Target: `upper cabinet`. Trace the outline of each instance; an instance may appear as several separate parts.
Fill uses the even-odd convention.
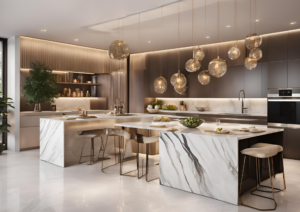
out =
[[[300,59],[300,31],[290,31],[288,34],[288,60],[291,60]]]
[[[282,33],[278,34],[268,35],[268,62],[281,61],[287,60],[288,50],[287,46],[288,42],[288,33]]]
[[[100,74],[103,73],[111,73],[114,71],[121,69],[124,65],[124,61],[116,61],[109,58],[107,51],[103,50],[79,46],[44,40],[32,38],[25,37],[21,37],[20,41],[21,63],[21,68],[30,68],[30,63],[38,61],[44,63],[49,66],[49,68],[53,70],[64,71],[83,72]],[[125,65],[127,64],[125,59]]]
[[[283,61],[279,62],[273,62],[268,64],[268,88],[287,88],[288,84],[288,62],[286,61]]]
[[[295,60],[293,61],[288,61],[288,88],[300,88],[300,60]]]

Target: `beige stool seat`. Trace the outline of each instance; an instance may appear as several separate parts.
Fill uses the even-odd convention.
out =
[[[279,145],[264,143],[258,143],[253,145],[252,144],[251,148],[259,148],[269,146],[277,146],[279,150],[278,152],[282,152],[283,151],[283,147]]]
[[[278,146],[272,145],[270,146],[266,146],[259,148],[248,148],[241,151],[242,154],[258,158],[269,158],[275,156],[279,151],[280,150]]]

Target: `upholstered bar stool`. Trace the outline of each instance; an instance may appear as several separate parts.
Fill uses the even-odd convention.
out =
[[[241,194],[241,190],[242,186],[244,169],[247,156],[249,157],[253,157],[261,159],[268,159],[269,171],[269,173],[271,185],[272,190],[273,198],[270,198],[268,197],[255,194],[252,195],[254,195],[268,199],[273,200],[274,202],[274,208],[268,209],[262,209],[253,207],[249,205],[244,204],[242,200],[241,203],[241,204],[247,207],[249,207],[258,210],[264,211],[271,210],[275,210],[277,206],[277,204],[274,197],[274,193],[273,186],[271,170],[270,162],[270,158],[278,154],[279,150],[280,150],[278,146],[273,145],[271,146],[267,146],[259,148],[248,148],[241,151],[242,154],[245,155],[244,158],[243,168],[242,173],[240,187],[240,196]],[[258,184],[258,178],[257,173],[258,175],[257,169],[257,165],[256,167],[256,177],[257,183],[255,184]]]
[[[79,164],[81,163],[81,158],[84,157],[90,157],[90,161],[86,163],[88,164],[86,165],[91,165],[95,163],[94,156],[94,139],[98,137],[100,137],[101,138],[100,150],[103,149],[103,142],[102,137],[101,137],[104,133],[104,130],[102,129],[98,129],[96,130],[91,130],[81,131],[77,132],[78,136],[82,138],[84,138],[83,144],[80,157]],[[86,143],[85,141],[86,139],[90,139],[91,141],[91,146],[90,155],[83,156],[82,154],[83,152],[84,147]],[[97,162],[99,159],[99,153],[98,155]],[[104,159],[103,157],[102,159]]]
[[[106,150],[106,149],[109,136],[110,137],[116,137],[118,138],[119,148],[119,162],[117,162],[115,164],[104,167],[104,161],[102,161],[102,167],[101,169],[103,173],[104,171],[104,170],[108,168],[116,165],[119,163],[120,163],[120,175],[134,177],[136,176],[128,175],[127,174],[134,171],[136,171],[135,170],[124,173],[122,171],[123,166],[123,162],[125,162],[131,160],[132,158],[128,159],[124,159],[126,151],[126,144],[129,142],[131,142],[130,135],[129,133],[122,129],[107,128],[105,133],[107,136],[104,146],[103,154],[103,158]],[[123,143],[123,154],[121,151],[121,143]],[[135,157],[133,158],[134,160],[135,158]],[[115,144],[115,139],[114,142]]]
[[[258,143],[253,145],[252,144],[251,148],[258,148],[270,146],[276,146],[278,149],[278,153],[281,153],[281,157],[283,170],[283,176],[284,188],[282,189],[276,188],[272,188],[276,190],[275,193],[277,193],[286,189],[285,173],[284,170],[283,153],[283,147],[279,145],[264,143]],[[258,170],[258,174],[259,182],[258,184],[263,187],[270,188],[272,187],[261,185],[260,182],[261,184],[260,177],[260,163],[258,158],[258,163],[257,163],[259,167]],[[275,179],[274,165],[273,161],[273,157],[271,158],[272,166],[272,170],[273,172],[272,177],[273,175]],[[257,188],[258,191],[264,192],[271,193],[271,191],[258,190]]]
[[[138,179],[139,179],[146,175],[146,181],[149,182],[155,180],[160,178],[156,178],[154,179],[148,180],[149,166],[149,145],[153,143],[159,142],[159,136],[147,137],[141,134],[136,134],[137,140],[137,163],[138,175]],[[146,174],[141,176],[139,174],[139,144],[146,144]]]

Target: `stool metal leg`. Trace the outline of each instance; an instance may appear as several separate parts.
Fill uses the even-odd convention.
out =
[[[139,171],[139,143],[137,143],[137,165],[138,175],[138,179],[140,179],[144,176],[147,174],[143,174],[143,160],[142,163],[142,176],[140,176]]]
[[[94,163],[94,138],[91,138],[91,142],[90,157],[90,161],[85,164],[89,165],[93,165]]]
[[[147,182],[151,182],[151,181],[159,179],[160,178],[156,178],[149,180],[148,179],[148,174],[149,170],[148,172],[149,166],[149,144],[146,144],[146,180]]]
[[[102,171],[103,173],[105,168],[106,169],[110,167],[119,164],[117,163],[116,163],[112,165],[106,167],[102,167],[104,166],[104,160],[102,160],[101,172]],[[104,156],[107,144],[108,140],[109,135],[108,137],[107,135],[106,141],[104,147],[103,153],[103,157],[101,158],[104,158]]]
[[[83,142],[80,158],[79,163],[80,165],[81,163],[81,159],[83,156],[82,155],[85,144],[85,138]]]
[[[98,161],[107,160],[111,158],[108,157],[103,157],[99,158],[101,150],[104,151],[104,146],[102,136],[100,136],[101,141],[98,155],[97,160]]]
[[[134,171],[138,171],[136,169],[125,173],[122,173],[123,163],[125,155],[126,150],[125,152],[126,147],[125,147],[126,145],[124,137],[122,137],[123,144],[124,144],[123,152],[121,155],[121,140],[119,135],[119,148],[120,164],[120,175],[123,176],[135,177],[137,176],[129,175],[127,174],[130,173]]]
[[[254,207],[253,207],[249,205],[244,204],[242,200],[242,195],[241,198],[241,204],[244,206],[254,209],[261,211],[266,211],[275,210],[277,206],[277,204],[275,200],[273,186],[271,170],[270,162],[270,158],[268,158],[269,170],[269,178],[270,176],[271,186],[272,190],[273,198],[271,198],[255,194],[252,194],[263,198],[269,199],[274,201],[274,208],[268,209],[262,209]],[[245,163],[246,159],[246,155],[245,154],[243,168],[242,173],[240,187],[240,194],[241,196],[241,191],[243,178]],[[250,160],[250,157],[249,158]]]

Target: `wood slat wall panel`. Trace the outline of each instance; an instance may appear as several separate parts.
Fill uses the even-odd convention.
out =
[[[127,64],[126,60],[120,62],[109,58],[108,54],[106,50],[95,49],[91,48],[56,42],[32,38],[25,37],[21,37],[21,68],[30,68],[30,63],[33,62],[39,61],[44,63],[54,70],[95,73],[112,73],[115,71],[119,70],[120,64],[124,63]]]

